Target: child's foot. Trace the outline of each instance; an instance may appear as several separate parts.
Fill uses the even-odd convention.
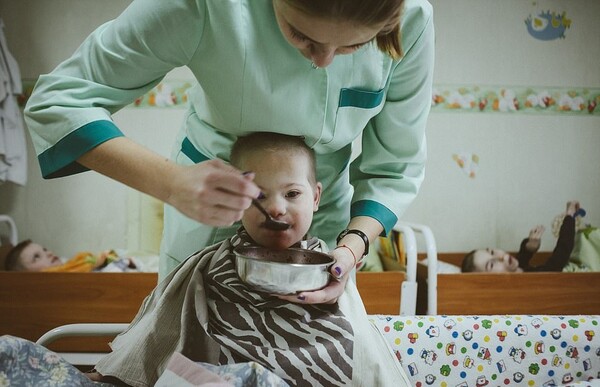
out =
[[[566,209],[566,214],[572,216],[574,216],[580,208],[580,204],[579,201],[573,200],[575,201],[571,201],[567,202]]]
[[[545,229],[543,225],[538,225],[531,229],[529,235],[528,240],[525,246],[528,251],[532,253],[537,252],[541,244],[541,237]]]

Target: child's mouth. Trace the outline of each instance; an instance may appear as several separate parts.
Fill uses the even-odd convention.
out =
[[[290,227],[285,229],[281,228],[282,229],[276,229],[264,223],[260,225],[261,228],[267,231],[274,233],[283,233],[292,228]]]

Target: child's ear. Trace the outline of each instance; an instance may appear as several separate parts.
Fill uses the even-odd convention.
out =
[[[313,212],[316,212],[318,209],[319,204],[321,196],[322,190],[322,184],[319,182],[317,182],[315,188],[313,203]]]

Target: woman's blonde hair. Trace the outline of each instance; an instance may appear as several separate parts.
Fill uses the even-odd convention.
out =
[[[400,21],[404,2],[404,0],[380,0],[376,1],[362,0],[283,0],[289,5],[308,14],[313,16],[354,21],[360,24],[367,26],[384,22],[384,28],[380,31],[376,37],[376,42],[379,49],[394,59],[398,59],[402,57]]]

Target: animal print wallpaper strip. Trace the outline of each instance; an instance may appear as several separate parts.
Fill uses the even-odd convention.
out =
[[[432,113],[441,112],[480,113],[495,114],[499,113],[510,114],[551,114],[587,116],[591,115],[600,116],[600,108],[596,108],[600,101],[600,88],[568,87],[555,88],[551,87],[520,86],[480,86],[440,85],[436,84],[433,89],[432,102]],[[191,81],[165,80],[159,84],[149,92],[135,100],[129,107],[134,108],[182,108],[187,102],[187,92],[195,83]],[[35,84],[35,80],[23,80],[24,93],[18,97],[20,106],[24,106]]]

